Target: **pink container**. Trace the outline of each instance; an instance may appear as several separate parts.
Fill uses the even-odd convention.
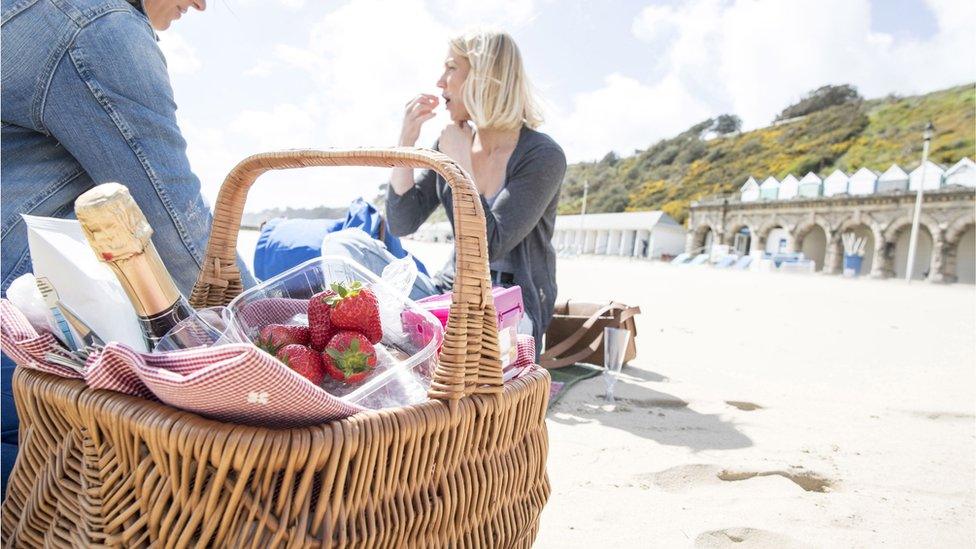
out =
[[[497,285],[492,291],[497,314],[497,321],[499,334],[510,333],[513,339],[517,331],[517,327],[524,313],[524,306],[520,286],[502,287]],[[411,310],[404,310],[402,314],[403,331],[411,336],[417,345],[424,345],[435,336],[429,323],[425,322],[424,318]],[[451,294],[447,293],[418,300],[416,304],[430,313],[439,320],[442,326],[446,327],[451,303]]]

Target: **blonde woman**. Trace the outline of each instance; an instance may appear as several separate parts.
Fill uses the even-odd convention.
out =
[[[556,293],[556,255],[551,243],[560,187],[567,166],[563,151],[550,137],[535,130],[543,121],[518,49],[512,38],[504,32],[477,30],[451,39],[443,72],[437,83],[452,121],[442,131],[435,147],[459,163],[472,177],[481,195],[486,216],[489,259],[494,284],[521,286],[527,315],[518,331],[534,335],[538,342],[550,322]],[[439,205],[444,207],[453,225],[452,193],[444,180],[430,170],[393,169],[387,197],[386,216],[390,232],[400,236],[414,233]],[[422,93],[407,103],[399,142],[401,146],[415,146],[423,124],[434,117],[441,100],[435,96]],[[381,271],[389,255],[364,233],[338,239],[325,246],[324,253],[352,252],[356,259],[374,271]],[[455,266],[453,257],[435,277],[419,276],[411,297],[418,298],[451,290]]]

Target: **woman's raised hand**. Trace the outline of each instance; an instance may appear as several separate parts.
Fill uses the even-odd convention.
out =
[[[421,128],[424,123],[437,115],[433,112],[439,103],[439,97],[429,94],[420,94],[406,104],[400,139],[399,146],[414,146],[418,140]]]
[[[467,122],[448,124],[442,131],[438,141],[438,149],[470,172],[471,168],[471,152],[474,135],[472,126]]]

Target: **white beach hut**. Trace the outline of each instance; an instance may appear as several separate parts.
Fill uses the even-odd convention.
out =
[[[969,187],[976,187],[976,162],[968,158],[963,158],[947,170],[944,177],[944,185],[957,185]]]
[[[778,180],[774,177],[770,176],[764,180],[760,186],[760,195],[763,200],[774,200],[778,199],[778,196],[780,184]]]
[[[934,190],[940,188],[942,183],[942,179],[945,172],[945,168],[939,164],[927,160],[925,172],[923,190]],[[920,165],[909,173],[909,190],[916,191],[920,187],[922,176],[922,165]]]
[[[740,189],[740,200],[743,202],[750,202],[758,200],[760,196],[760,187],[755,178],[750,176]]]
[[[664,255],[675,257],[684,250],[687,235],[684,227],[668,215],[660,211],[642,211],[636,212],[601,213],[581,215],[556,215],[553,243],[555,247],[574,248],[585,254],[644,257],[657,259]]]
[[[786,200],[794,198],[798,196],[800,181],[792,174],[788,174],[780,183],[778,198],[781,200]]]
[[[847,193],[848,192],[849,176],[842,171],[838,169],[825,178],[823,182],[823,196],[830,196]]]
[[[799,197],[813,198],[822,196],[823,190],[823,181],[819,176],[812,172],[808,172],[800,181],[798,192]]]
[[[899,191],[904,191],[908,189],[909,175],[901,167],[896,164],[892,164],[885,172],[880,175],[878,179],[876,192],[881,193]]]
[[[865,167],[862,167],[851,176],[849,182],[849,194],[854,195],[867,195],[875,193],[879,174],[872,170]]]

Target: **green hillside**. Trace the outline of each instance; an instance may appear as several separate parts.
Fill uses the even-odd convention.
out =
[[[815,102],[814,92],[800,104],[789,107],[784,113],[816,111],[775,125],[748,132],[714,137],[715,120],[703,121],[675,137],[663,140],[630,156],[619,158],[612,152],[598,162],[578,163],[569,167],[560,198],[560,213],[579,213],[584,181],[589,181],[587,212],[610,212],[660,209],[682,222],[687,217],[689,204],[702,197],[735,191],[751,175],[760,180],[771,175],[781,179],[791,172],[800,178],[810,170],[825,175],[836,168],[848,171],[865,166],[881,171],[895,162],[907,168],[918,164],[921,153],[921,132],[930,119],[936,127],[930,154],[935,161],[950,165],[965,156],[976,157],[976,88],[970,84],[919,96],[886,98],[866,101],[856,98],[825,107]]]

